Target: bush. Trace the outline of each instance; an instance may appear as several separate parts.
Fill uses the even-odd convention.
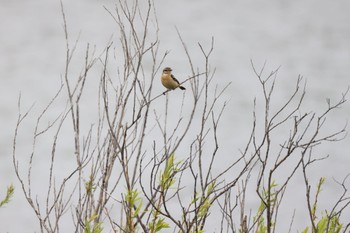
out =
[[[346,92],[335,104],[328,100],[326,108],[319,114],[302,108],[306,91],[302,77],[298,77],[294,89],[287,100],[279,107],[272,103],[277,77],[278,69],[266,74],[265,65],[258,70],[252,61],[252,68],[261,88],[259,101],[254,100],[253,120],[247,144],[240,154],[227,159],[221,164],[218,131],[226,105],[223,95],[229,84],[221,88],[214,84],[215,71],[210,68],[210,57],[214,49],[214,37],[209,48],[199,45],[204,65],[196,68],[190,53],[178,30],[178,34],[192,72],[182,83],[187,86],[186,94],[182,95],[168,91],[156,93],[154,85],[168,53],[160,54],[159,31],[153,2],[149,1],[144,11],[136,0],[130,5],[125,1],[119,1],[114,12],[106,9],[118,25],[120,37],[118,43],[110,43],[99,56],[87,44],[82,72],[76,76],[70,73],[77,45],[71,46],[65,14],[62,5],[66,43],[66,63],[61,85],[53,98],[37,117],[34,128],[32,148],[28,155],[28,162],[18,162],[27,155],[17,153],[20,126],[32,111],[22,112],[20,99],[17,125],[15,132],[13,159],[16,173],[26,199],[37,217],[41,232],[58,232],[63,225],[72,231],[81,232],[102,232],[104,228],[114,232],[204,232],[211,224],[222,232],[274,232],[280,227],[285,231],[293,225],[277,218],[281,203],[286,202],[285,194],[296,174],[301,175],[305,185],[306,207],[309,217],[309,226],[302,232],[344,232],[349,229],[350,222],[341,222],[341,215],[348,208],[349,198],[344,181],[339,183],[344,191],[332,209],[319,214],[316,206],[325,178],[321,178],[313,195],[314,184],[310,184],[308,171],[316,162],[325,158],[312,153],[321,143],[339,141],[346,134],[345,127],[326,135],[321,131],[327,124],[327,116],[345,103]],[[260,203],[256,211],[247,209],[246,198],[250,189],[254,189]],[[33,177],[35,173],[41,175],[47,174],[47,185],[40,184],[47,192],[40,192],[33,188],[36,181]],[[59,106],[59,98],[66,98],[67,104],[55,118],[45,122],[45,117],[50,118],[49,112]],[[37,149],[50,142],[50,156],[41,155]],[[66,137],[72,148],[60,148],[61,143]],[[66,160],[73,156],[76,164],[67,164]],[[40,160],[46,167],[38,167]],[[281,129],[288,134],[278,134]],[[97,94],[92,99],[91,93]],[[253,176],[257,182],[251,181]]]

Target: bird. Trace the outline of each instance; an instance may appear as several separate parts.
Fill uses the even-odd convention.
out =
[[[182,90],[186,90],[186,88],[180,85],[179,81],[175,78],[173,74],[171,74],[172,69],[169,67],[165,67],[163,70],[162,76],[161,77],[161,81],[162,85],[168,89],[169,90],[173,90],[177,88],[180,88]]]

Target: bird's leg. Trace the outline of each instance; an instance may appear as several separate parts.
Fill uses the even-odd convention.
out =
[[[164,95],[168,92],[172,90],[171,89],[167,89],[167,90],[163,92],[163,96]]]

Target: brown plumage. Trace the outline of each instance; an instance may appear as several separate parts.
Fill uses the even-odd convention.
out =
[[[179,84],[181,83],[171,74],[172,69],[169,67],[165,67],[163,70],[163,72],[161,78],[162,85],[168,89],[173,90],[177,88],[181,88],[179,89],[184,90],[187,89]]]

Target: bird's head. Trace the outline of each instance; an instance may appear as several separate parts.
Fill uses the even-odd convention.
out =
[[[168,74],[170,74],[172,70],[170,67],[166,67],[163,69],[163,73]]]

